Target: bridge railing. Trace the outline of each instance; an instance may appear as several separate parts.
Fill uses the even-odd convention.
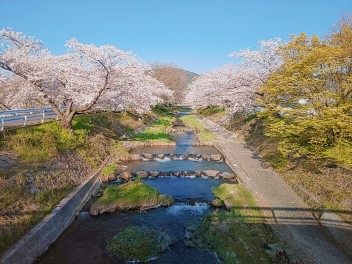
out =
[[[6,127],[7,128],[11,128],[22,127],[50,121],[57,119],[57,115],[56,114],[51,107],[45,107],[43,108],[32,108],[24,109],[10,110],[0,111],[0,131],[4,131]],[[61,109],[65,109],[62,106]]]

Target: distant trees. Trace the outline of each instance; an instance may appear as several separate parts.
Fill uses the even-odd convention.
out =
[[[204,74],[199,77],[189,85],[189,91],[186,97],[186,101],[197,106],[216,106],[225,107],[231,113],[253,111],[254,101],[258,94],[259,87],[265,83],[271,74],[277,70],[281,66],[282,60],[278,52],[281,40],[276,38],[271,40],[259,42],[260,46],[260,50],[241,50],[238,52],[233,52],[228,56],[233,57],[242,58],[242,62],[235,66],[231,65],[226,65]]]
[[[172,92],[161,83],[151,76],[152,69],[130,52],[126,52],[110,45],[98,47],[92,44],[83,44],[74,39],[69,40],[66,44],[68,51],[65,55],[57,56],[51,55],[49,51],[45,49],[41,41],[36,40],[32,37],[27,37],[10,29],[2,29],[0,33],[0,39],[1,43],[0,52],[0,78],[4,81],[17,81],[20,85],[16,87],[16,101],[12,100],[15,105],[26,100],[35,100],[42,104],[50,105],[59,117],[63,128],[71,129],[72,119],[76,114],[88,112],[93,107],[108,107],[112,109],[121,110],[131,107],[140,112],[148,110],[150,106],[162,102],[162,95],[172,96]]]
[[[159,63],[153,63],[151,66],[153,70],[153,77],[162,82],[165,86],[174,91],[174,100],[178,103],[183,102],[187,90],[187,86],[193,76],[196,76],[196,74],[193,74],[173,64]]]

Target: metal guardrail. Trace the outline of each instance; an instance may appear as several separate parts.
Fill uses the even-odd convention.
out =
[[[0,131],[4,131],[6,127],[7,128],[23,127],[33,125],[50,121],[57,119],[57,115],[52,109],[51,107],[46,107],[44,108],[36,108],[22,109],[12,110],[0,111]]]

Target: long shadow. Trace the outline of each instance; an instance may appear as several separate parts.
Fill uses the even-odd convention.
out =
[[[248,219],[249,218],[255,218],[259,220],[261,219],[266,220],[273,220],[277,222],[277,220],[292,220],[297,222],[294,223],[300,224],[296,220],[313,220],[317,221],[321,220],[323,212],[329,213],[333,213],[346,216],[352,216],[352,211],[346,210],[326,210],[310,208],[300,208],[278,207],[257,207],[239,206],[235,206],[231,208],[251,211],[254,210],[259,210],[265,214],[260,216],[256,216],[248,215]],[[324,222],[328,222],[332,224],[337,223],[341,224],[342,222],[338,220],[330,219],[324,219]],[[279,214],[283,212],[290,212],[289,216],[283,216]],[[295,216],[292,212],[300,213],[304,213],[304,216]],[[348,220],[342,221],[347,224],[352,224],[352,221]],[[268,217],[268,212],[273,215]],[[247,218],[247,216],[245,215],[241,217]],[[312,212],[312,216],[308,215]],[[351,230],[352,232],[352,225]]]

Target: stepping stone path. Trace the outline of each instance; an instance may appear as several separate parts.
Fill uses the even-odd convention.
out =
[[[148,178],[167,177],[207,177],[227,180],[236,183],[238,183],[237,177],[234,173],[217,171],[218,170],[204,170],[202,171],[140,171],[133,173],[126,171],[121,173],[117,176],[109,178],[108,177],[109,181],[121,180],[126,182],[135,178],[136,177]]]
[[[206,154],[159,154],[143,153],[141,154],[135,154],[131,155],[130,160],[148,160],[163,159],[180,160],[184,160],[211,161],[220,162],[224,161],[223,155],[219,154],[208,155]]]

